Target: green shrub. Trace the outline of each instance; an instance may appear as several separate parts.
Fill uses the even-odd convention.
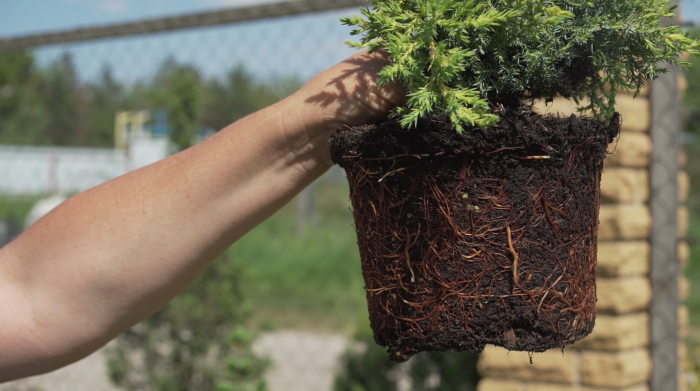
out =
[[[335,380],[334,391],[396,391],[400,389],[399,384],[401,378],[410,384],[413,391],[474,391],[480,378],[476,369],[478,354],[445,352],[438,352],[422,353],[413,357],[408,363],[398,364],[390,361],[389,356],[385,349],[375,344],[372,338],[370,329],[365,326],[365,331],[358,334],[355,339],[353,346],[343,355],[341,370]]]
[[[123,334],[108,352],[108,364],[111,377],[114,383],[130,391],[152,390],[165,391],[222,391],[226,390],[255,391],[265,391],[262,375],[266,366],[265,361],[255,356],[251,351],[252,335],[243,326],[249,317],[250,307],[245,305],[240,285],[241,267],[225,255],[210,266],[197,280],[160,311]]]
[[[490,126],[499,120],[490,110],[498,105],[517,106],[522,98],[551,100],[558,95],[574,98],[577,102],[589,100],[582,110],[591,110],[597,116],[609,117],[614,112],[615,92],[619,89],[639,91],[646,81],[666,70],[656,65],[663,60],[671,64],[685,65],[678,56],[686,51],[695,54],[698,42],[691,39],[676,26],[661,27],[660,18],[673,16],[674,7],[669,7],[668,0],[372,0],[372,9],[363,10],[364,18],[357,16],[342,19],[345,24],[358,27],[352,34],[365,34],[358,46],[368,47],[373,51],[383,48],[391,54],[393,62],[381,71],[379,83],[402,82],[409,91],[408,105],[395,111],[403,126],[415,126],[420,118],[437,111],[447,114],[457,131],[462,132],[465,126]]]

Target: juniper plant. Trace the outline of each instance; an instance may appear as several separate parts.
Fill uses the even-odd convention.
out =
[[[358,27],[351,34],[363,35],[361,42],[349,44],[374,50],[384,49],[391,54],[393,62],[381,71],[379,83],[400,82],[407,87],[409,98],[407,105],[393,112],[404,127],[415,127],[419,118],[438,112],[446,113],[459,133],[467,126],[489,127],[499,121],[492,109],[498,105],[515,107],[524,99],[544,99],[549,101],[558,95],[573,99],[598,118],[610,117],[614,111],[616,90],[627,90],[638,94],[646,81],[666,71],[661,63],[684,66],[689,65],[679,59],[685,51],[697,56],[698,42],[690,38],[678,26],[662,27],[661,18],[674,16],[675,6],[669,6],[668,0],[372,0],[372,7],[361,11],[363,15],[342,18],[344,24]]]

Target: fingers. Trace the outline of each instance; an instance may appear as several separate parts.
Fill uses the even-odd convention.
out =
[[[306,121],[310,123],[316,123],[318,119],[325,121],[328,126],[342,124],[350,126],[355,126],[369,123],[386,118],[389,113],[394,107],[405,104],[406,100],[405,89],[399,84],[387,84],[380,88],[377,84],[379,73],[390,61],[390,56],[387,52],[379,51],[371,54],[366,51],[350,57],[342,62],[318,75],[303,88],[304,103],[311,108],[312,117]]]
[[[391,58],[388,52],[381,50],[371,54],[366,51],[358,54],[348,59],[350,63],[358,65],[353,69],[356,80],[361,80],[354,85],[349,87],[348,90],[354,91],[353,98],[364,105],[368,109],[374,112],[376,118],[387,114],[393,107],[403,105],[407,101],[405,88],[399,83],[392,83],[384,85],[380,89],[377,83],[379,77],[379,73],[384,67],[390,63]]]

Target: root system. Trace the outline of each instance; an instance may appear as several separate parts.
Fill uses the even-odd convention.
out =
[[[501,123],[493,128],[468,130],[457,135],[446,118],[436,117],[421,122],[417,129],[404,130],[395,121],[338,131],[331,139],[333,159],[347,171],[366,288],[371,323],[377,343],[388,348],[393,360],[403,361],[419,351],[445,350],[479,352],[489,343],[515,350],[538,352],[571,344],[591,333],[594,324],[596,295],[595,276],[600,179],[608,145],[618,135],[621,119],[616,114],[609,125],[589,119],[544,117],[522,108],[500,112]]]

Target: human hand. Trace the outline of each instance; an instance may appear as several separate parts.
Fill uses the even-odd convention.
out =
[[[392,108],[402,105],[406,102],[405,88],[398,84],[385,85],[381,89],[377,85],[378,73],[390,60],[389,54],[383,51],[370,54],[366,51],[357,54],[332,67],[316,76],[297,92],[303,101],[303,111],[304,122],[308,125],[318,127],[321,131],[329,133],[344,125],[349,126],[358,126],[386,118]]]

